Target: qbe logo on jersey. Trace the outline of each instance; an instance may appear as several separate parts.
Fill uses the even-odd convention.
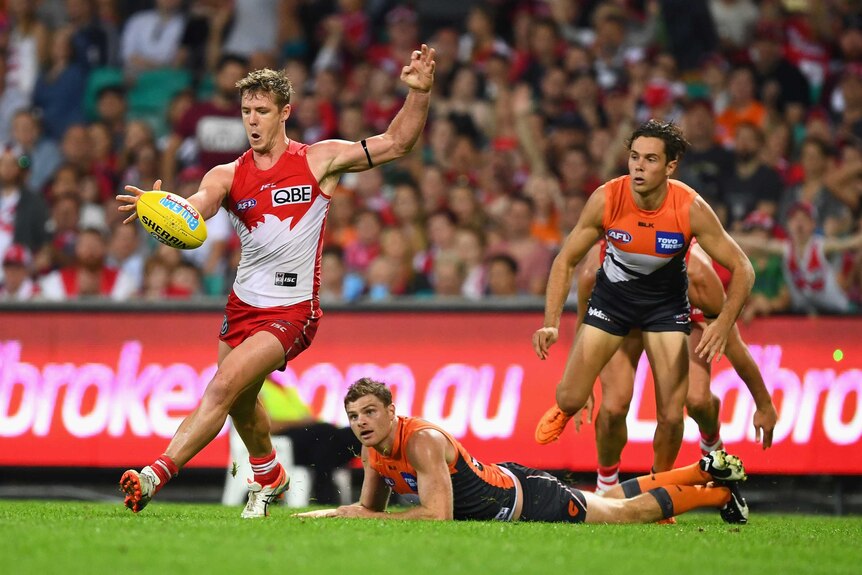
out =
[[[273,206],[277,206],[300,203],[307,203],[311,201],[312,195],[312,186],[308,185],[302,185],[300,186],[293,186],[285,188],[274,189],[271,191],[272,197],[272,202]]]
[[[669,255],[676,254],[685,248],[685,240],[684,235],[680,233],[657,231],[656,234],[656,243],[655,250],[658,255]]]

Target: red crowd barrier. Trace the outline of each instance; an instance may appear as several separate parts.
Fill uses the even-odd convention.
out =
[[[140,466],[162,452],[180,421],[194,406],[214,371],[221,314],[214,312],[0,311],[0,466]],[[391,384],[398,412],[437,421],[462,441],[480,461],[516,461],[542,469],[595,470],[594,434],[590,426],[576,434],[573,426],[552,446],[537,446],[532,439],[535,423],[551,402],[573,335],[573,316],[567,316],[561,339],[545,362],[535,358],[529,339],[541,321],[541,312],[334,312],[325,315],[313,346],[274,379],[284,385],[294,385],[324,419],[346,425],[342,400],[347,385],[366,375]],[[753,473],[862,474],[862,321],[854,318],[781,318],[758,321],[742,331],[773,392],[780,415],[773,448],[764,452],[753,440],[753,404],[744,386],[724,359],[714,367],[713,389],[722,399],[722,434],[729,449],[741,455]],[[644,471],[651,465],[655,412],[652,379],[642,359],[629,418],[629,442],[623,454],[623,470]],[[228,459],[225,433],[191,462],[191,466],[222,467]],[[680,463],[697,457],[697,428],[688,419]]]

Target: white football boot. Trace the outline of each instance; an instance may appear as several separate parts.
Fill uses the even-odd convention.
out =
[[[253,481],[249,481],[248,486],[249,492],[248,497],[248,501],[241,515],[243,519],[266,517],[270,515],[269,510],[269,506],[276,503],[279,499],[283,498],[284,494],[289,488],[290,478],[282,466],[280,466],[280,473],[277,479],[271,484],[265,486]]]

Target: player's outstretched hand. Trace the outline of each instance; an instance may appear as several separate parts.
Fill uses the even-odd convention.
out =
[[[322,509],[300,513],[296,513],[291,516],[297,517],[306,518],[314,518],[337,517],[337,509]]]
[[[426,44],[422,44],[420,50],[413,50],[410,63],[402,68],[400,78],[409,88],[424,92],[429,92],[433,84],[436,64],[434,59],[436,53],[433,48],[429,48]]]
[[[132,212],[123,222],[125,224],[134,221],[137,217],[136,206],[138,199],[145,191],[130,185],[126,185],[123,189],[133,195],[117,195],[116,200],[123,204],[118,207],[118,211],[123,212]],[[153,186],[153,191],[159,191],[163,180],[156,180]]]
[[[773,432],[777,422],[778,417],[774,405],[770,402],[767,406],[761,407],[756,410],[753,417],[753,423],[755,430],[755,441],[762,442],[763,449],[765,450],[772,446]]]
[[[553,327],[543,327],[536,331],[532,337],[533,348],[538,357],[543,360],[547,358],[549,353],[549,348],[557,341],[559,336],[558,329]]]
[[[711,323],[705,328],[700,342],[695,351],[698,356],[708,362],[719,359],[724,353],[729,333],[730,330],[718,320]]]

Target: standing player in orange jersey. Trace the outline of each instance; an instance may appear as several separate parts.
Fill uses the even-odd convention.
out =
[[[669,518],[696,508],[717,507],[723,519],[730,523],[747,523],[748,510],[737,484],[747,478],[742,463],[736,456],[717,451],[686,467],[626,481],[602,497],[566,485],[550,474],[515,463],[484,464],[471,455],[458,441],[443,429],[420,418],[396,416],[391,392],[384,384],[363,377],[347,390],[344,403],[352,430],[362,444],[364,479],[359,502],[353,505],[299,514],[304,517],[351,517],[426,520],[486,520],[579,523],[647,523]],[[391,489],[400,494],[418,495],[420,504],[402,513],[386,513]]]
[[[689,362],[687,340],[690,329],[690,315],[684,259],[693,236],[710,256],[727,268],[732,275],[725,304],[716,320],[707,326],[695,351],[709,362],[723,354],[727,340],[753,284],[753,270],[745,254],[729,236],[708,204],[684,183],[670,179],[688,145],[675,124],[651,120],[636,128],[629,141],[629,174],[604,183],[590,197],[578,222],[567,238],[552,267],[546,297],[544,325],[533,334],[533,348],[540,359],[547,359],[550,347],[557,341],[561,315],[577,265],[603,235],[608,241],[607,254],[596,281],[584,319],[556,389],[556,405],[543,415],[536,429],[536,440],[543,445],[557,439],[570,418],[587,404],[596,378],[631,330],[638,327],[653,371],[659,405],[654,443],[658,445],[655,471],[672,469],[683,435],[683,409],[687,392]]]
[[[213,216],[222,204],[227,208],[241,241],[241,256],[236,280],[228,300],[220,336],[217,371],[209,383],[198,407],[182,422],[163,455],[140,471],[125,471],[119,484],[126,494],[125,506],[138,513],[165,484],[219,433],[228,415],[249,451],[254,478],[249,484],[249,498],[243,518],[266,517],[269,505],[287,489],[290,480],[276,459],[269,435],[270,419],[257,396],[266,375],[279,369],[310,345],[322,314],[319,305],[320,264],[325,221],[331,196],[342,173],[367,170],[407,155],[416,143],[426,123],[435,68],[435,52],[423,44],[401,71],[401,80],[409,89],[405,102],[385,133],[357,142],[326,140],[308,146],[285,137],[285,123],[291,112],[291,84],[283,73],[266,69],[254,71],[237,84],[241,97],[241,116],[251,148],[233,163],[216,166],[205,175],[198,191],[187,200],[206,218]],[[124,223],[134,220],[135,203],[143,191],[133,186],[125,186],[130,195],[119,195],[120,210],[131,214]]]
[[[689,340],[689,382],[685,405],[687,413],[697,424],[701,435],[700,442],[701,456],[723,448],[719,422],[720,400],[710,390],[711,364],[694,353],[708,321],[718,316],[724,302],[724,288],[708,257],[696,243],[692,243],[686,258],[690,300],[693,307],[691,315],[692,331]],[[618,473],[622,451],[627,441],[626,419],[633,395],[636,371],[643,349],[641,334],[633,330],[600,373],[602,397],[595,423],[596,442],[598,461],[596,493],[604,493],[618,485]],[[752,395],[756,408],[752,421],[757,441],[762,441],[764,450],[771,446],[773,431],[777,421],[777,414],[760,372],[735,324],[728,337],[726,356]],[[578,278],[578,318],[583,318],[587,308],[589,296],[595,285],[597,270],[601,265],[603,246],[601,242],[592,248],[584,260]],[[657,455],[656,459],[666,458]]]

